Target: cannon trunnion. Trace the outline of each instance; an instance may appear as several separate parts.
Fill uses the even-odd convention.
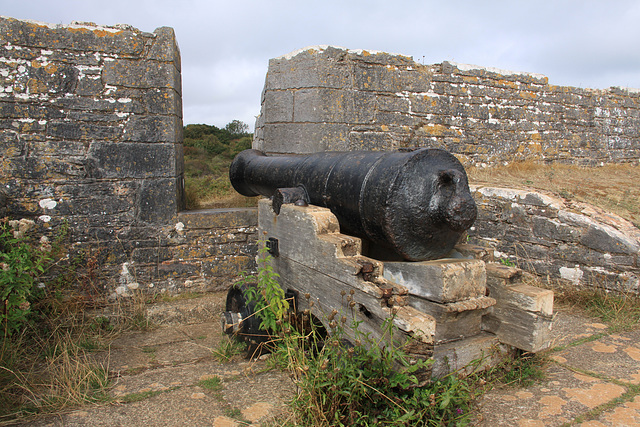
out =
[[[325,152],[306,155],[280,155],[268,156],[256,149],[242,151],[234,160],[230,169],[230,180],[236,191],[245,196],[261,195],[273,198],[273,210],[278,213],[282,203],[302,202],[328,208],[338,219],[342,232],[363,238],[392,251],[408,261],[419,261],[441,258],[450,252],[464,231],[470,228],[477,216],[477,208],[469,190],[467,176],[461,163],[447,151],[436,149],[423,149],[387,152],[365,151],[341,152]]]

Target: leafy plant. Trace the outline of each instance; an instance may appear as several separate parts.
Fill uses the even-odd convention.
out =
[[[2,272],[0,276],[0,321],[2,322],[5,336],[11,335],[19,330],[27,320],[33,302],[34,286],[37,280],[45,271],[47,267],[52,261],[50,254],[52,248],[47,237],[43,235],[37,242],[31,233],[35,225],[33,221],[28,219],[12,220],[3,219],[0,225],[0,268]]]
[[[272,258],[264,241],[259,241],[260,247],[258,251],[258,272],[256,276],[252,276],[243,274],[243,279],[239,281],[237,285],[247,284],[255,282],[255,286],[248,286],[244,295],[247,301],[254,306],[255,314],[260,320],[260,329],[268,333],[277,331],[289,308],[289,303],[285,299],[285,293],[277,281],[279,275],[273,271],[271,264]]]
[[[417,360],[409,356],[404,349],[404,343],[396,343],[393,339],[393,318],[386,319],[382,326],[382,334],[377,340],[359,330],[360,323],[355,321],[348,326],[346,316],[341,316],[340,321],[330,320],[331,335],[318,351],[311,351],[306,345],[306,337],[292,333],[285,337],[279,350],[280,356],[286,358],[286,363],[296,375],[299,392],[291,404],[297,421],[303,425],[327,426],[331,425],[348,426],[382,425],[431,426],[464,424],[469,418],[472,393],[469,383],[453,374],[427,384],[419,384],[418,374],[429,370],[432,360]],[[346,340],[346,329],[351,329],[356,339],[352,342]]]
[[[500,258],[500,263],[505,266],[511,267],[515,267],[516,265],[515,263],[507,258]]]

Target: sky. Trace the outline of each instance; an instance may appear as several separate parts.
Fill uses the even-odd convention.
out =
[[[616,86],[640,89],[640,0],[468,0],[385,0],[325,0],[321,1],[293,0],[0,0],[0,15],[49,23],[67,25],[74,21],[89,21],[100,25],[129,24],[147,33],[165,25],[175,30],[182,57],[182,72],[184,124],[203,123],[222,127],[233,120],[242,120],[253,130],[256,116],[260,113],[260,100],[269,60],[307,46],[328,45],[401,54],[413,57],[418,63],[431,64],[447,61],[542,74],[548,77],[550,84],[600,89]]]

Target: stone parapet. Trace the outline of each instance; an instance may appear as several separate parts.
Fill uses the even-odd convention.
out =
[[[470,186],[478,207],[478,219],[469,232],[470,240],[493,249],[495,258],[517,263],[519,267],[545,277],[561,279],[580,285],[597,285],[621,291],[639,292],[640,288],[640,231],[631,223],[615,215],[586,204],[567,200],[531,191],[490,187]]]
[[[62,224],[68,224],[72,257],[92,271],[84,272],[102,292],[113,295],[126,295],[137,289],[152,291],[207,291],[227,286],[240,271],[253,269],[257,220],[255,210],[184,212],[183,150],[180,52],[172,28],[163,27],[147,33],[126,25],[100,26],[90,23],[74,23],[64,26],[0,17],[0,184],[4,190],[0,199],[0,215],[32,218],[47,232],[55,235]]]
[[[422,65],[405,56],[373,51],[353,50],[328,46],[316,46],[303,49],[270,61],[262,99],[262,111],[256,122],[254,148],[276,153],[307,153],[328,150],[388,150],[409,147],[440,147],[454,153],[466,164],[491,164],[533,159],[590,165],[614,162],[638,162],[640,158],[640,91],[631,89],[595,90],[551,85],[544,75],[509,71],[450,62]]]

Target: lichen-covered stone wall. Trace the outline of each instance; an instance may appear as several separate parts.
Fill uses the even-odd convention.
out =
[[[594,90],[550,85],[545,76],[450,63],[422,65],[405,56],[376,52],[356,51],[324,46],[303,49],[270,61],[262,98],[262,111],[256,123],[254,147],[271,153],[307,153],[328,150],[387,150],[408,147],[439,147],[452,152],[468,166],[527,160],[595,165],[603,163],[640,161],[640,90]],[[640,283],[640,231],[632,224],[596,209],[533,192],[508,189],[474,188],[474,196],[479,208],[479,218],[468,234],[471,241],[493,248],[497,256],[517,263],[521,267],[544,277],[567,280],[577,284],[595,284],[614,289],[639,292]]]
[[[531,191],[489,187],[472,186],[472,190],[479,212],[477,221],[469,232],[470,240],[474,243],[493,248],[495,257],[517,264],[521,268],[551,279],[562,279],[578,285],[596,285],[624,292],[640,292],[640,230],[631,223],[615,215],[589,205]]]
[[[323,46],[303,49],[270,61],[262,99],[262,111],[256,123],[254,147],[270,152],[306,153],[326,150],[387,149],[422,146],[441,147],[454,153],[466,164],[489,164],[529,159],[592,165],[613,162],[638,162],[640,158],[640,90],[624,89],[595,90],[551,85],[544,75],[508,71],[444,62],[440,64],[422,65],[405,56]]]
[[[0,17],[0,194],[0,213],[13,217],[30,217],[53,235],[62,223],[69,224],[71,253],[92,260],[101,288],[108,293],[126,294],[137,288],[204,290],[219,286],[225,271],[253,266],[251,256],[229,257],[255,251],[255,214],[243,212],[202,213],[198,224],[193,223],[193,216],[183,214],[183,167],[180,53],[172,28],[162,27],[149,34],[125,25],[106,27],[84,22],[61,26]]]

